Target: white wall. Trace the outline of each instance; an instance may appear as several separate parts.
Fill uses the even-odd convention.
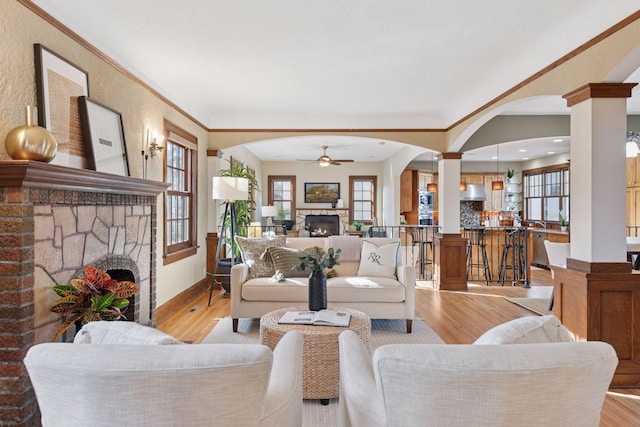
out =
[[[339,166],[330,166],[324,169],[313,162],[262,162],[261,186],[264,204],[268,201],[268,175],[296,175],[296,208],[330,208],[330,203],[320,204],[314,204],[304,203],[304,183],[340,183],[340,197],[344,202],[345,207],[349,207],[349,175],[371,175],[377,177],[376,210],[379,224],[383,223],[383,208],[385,201],[383,195],[383,164],[379,162],[364,162],[344,163]]]

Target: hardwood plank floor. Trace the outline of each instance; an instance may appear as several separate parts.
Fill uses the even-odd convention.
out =
[[[548,271],[534,268],[530,288],[504,286],[486,286],[482,284],[470,284],[468,291],[439,291],[432,288],[430,282],[418,282],[416,293],[416,316],[422,318],[448,344],[471,343],[487,330],[501,323],[524,316],[536,315],[526,309],[508,301],[503,297],[516,297],[547,298],[551,292],[551,279]],[[230,300],[215,291],[211,306],[207,308],[208,292],[203,292],[199,297],[182,308],[157,328],[187,342],[198,343],[205,338],[221,318],[230,315]],[[640,425],[640,389],[611,389],[606,397],[601,418],[600,427],[620,427]]]

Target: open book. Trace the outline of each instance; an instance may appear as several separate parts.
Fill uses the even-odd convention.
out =
[[[313,311],[288,311],[279,319],[278,323],[283,324],[297,324],[345,327],[349,325],[351,316],[349,313],[330,310]]]

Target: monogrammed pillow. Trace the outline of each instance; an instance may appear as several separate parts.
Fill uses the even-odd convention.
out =
[[[243,261],[249,268],[248,278],[271,277],[275,274],[275,270],[274,265],[270,257],[266,252],[267,248],[272,247],[280,247],[285,246],[286,240],[286,235],[269,238],[247,238],[239,236],[234,237],[240,249]]]
[[[376,277],[381,277],[396,278],[396,272],[398,253],[400,242],[396,242],[380,246],[365,240],[362,243],[361,256],[357,276]]]

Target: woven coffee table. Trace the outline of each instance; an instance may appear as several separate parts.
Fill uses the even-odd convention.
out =
[[[349,329],[356,332],[366,347],[370,350],[371,324],[368,315],[358,310],[336,307],[327,307],[332,310],[346,312],[351,314],[350,326],[346,327],[281,324],[277,324],[280,317],[287,311],[306,311],[309,307],[291,307],[270,312],[260,318],[260,342],[273,350],[279,341],[288,331],[295,330],[301,332],[304,338],[303,351],[303,399],[319,399],[328,404],[328,399],[338,397],[339,391],[339,352],[338,335],[343,331]]]

